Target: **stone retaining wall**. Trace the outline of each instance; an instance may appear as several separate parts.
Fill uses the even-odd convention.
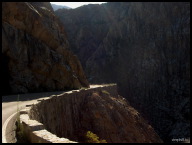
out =
[[[76,143],[78,142],[71,141],[65,138],[60,138],[45,129],[44,125],[36,120],[33,120],[29,118],[29,114],[28,114],[31,108],[32,107],[26,107],[26,108],[20,111],[20,124],[25,137],[31,143]]]
[[[25,109],[21,111],[20,119],[21,121],[21,125],[23,126],[25,134],[26,134],[30,141],[30,142],[35,143],[39,142],[40,143],[77,143],[77,139],[76,141],[75,135],[77,131],[76,128],[78,128],[78,120],[80,120],[80,117],[78,113],[81,106],[85,100],[85,97],[89,96],[92,93],[98,91],[96,92],[103,91],[108,92],[114,97],[118,97],[117,89],[117,85],[115,84],[110,84],[108,85],[101,85],[85,89],[69,91],[59,95],[53,95],[48,98],[49,99],[43,100],[38,100],[41,101],[37,103],[25,108]],[[73,137],[69,139],[71,140],[67,139],[67,138],[73,136],[75,137]]]

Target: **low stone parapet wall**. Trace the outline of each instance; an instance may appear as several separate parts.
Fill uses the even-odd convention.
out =
[[[26,140],[27,140],[31,143],[76,143],[78,142],[71,141],[66,138],[60,138],[50,132],[46,130],[44,125],[36,120],[34,120],[30,119],[28,114],[31,107],[26,107],[26,108],[20,111],[20,127],[23,134]]]
[[[76,141],[72,141],[66,138],[56,136],[55,134],[59,134],[58,131],[59,127],[61,132],[63,127],[66,125],[70,126],[71,124],[67,124],[67,120],[73,119],[70,115],[71,113],[75,113],[79,107],[75,106],[77,101],[78,103],[83,100],[85,96],[87,96],[96,91],[98,92],[101,91],[109,92],[111,96],[116,97],[118,97],[117,86],[116,84],[108,84],[106,85],[96,85],[92,86],[89,88],[85,88],[78,90],[74,90],[60,94],[61,95],[53,95],[48,98],[44,100],[40,100],[37,103],[27,107],[23,110],[21,110],[20,121],[24,131],[24,133],[27,137],[31,143],[77,143]],[[56,120],[57,117],[63,117],[63,120],[65,124],[58,123]],[[66,135],[74,133],[73,127],[71,126],[71,131],[66,131]],[[62,111],[69,112],[67,116],[59,116],[57,115],[62,115]],[[69,107],[68,103],[74,103],[73,108]],[[79,120],[78,116],[75,119]],[[59,133],[63,135],[64,133]],[[63,109],[64,106],[64,111]]]

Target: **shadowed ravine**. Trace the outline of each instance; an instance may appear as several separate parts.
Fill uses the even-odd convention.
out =
[[[81,62],[86,75],[90,83],[107,83],[116,82],[119,87],[119,93],[127,99],[153,126],[164,141],[171,142],[172,138],[188,138],[190,135],[190,51],[190,2],[111,2],[100,5],[89,5],[70,10],[60,9],[55,12],[62,22],[66,30],[72,51],[77,55]]]

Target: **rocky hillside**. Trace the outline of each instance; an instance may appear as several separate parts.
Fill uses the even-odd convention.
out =
[[[68,10],[60,10],[56,11],[56,15],[60,18],[63,23],[67,33],[72,50],[79,58],[85,71],[86,75],[91,83],[110,83],[116,82],[120,88],[120,94],[126,97],[134,107],[140,111],[150,122],[163,139],[168,142],[173,138],[188,138],[190,135],[190,121],[189,117],[190,107],[190,22],[190,3],[186,2],[150,2],[146,3],[142,2],[115,2],[99,5],[90,5]]]
[[[154,130],[148,123],[134,108],[130,106],[126,99],[118,95],[116,87],[110,86],[112,87],[107,87],[82,90],[75,92],[57,95],[58,96],[51,96],[51,98],[47,100],[42,101],[35,105],[33,105],[30,111],[30,119],[37,120],[45,125],[46,129],[60,137],[62,137],[78,142],[82,143],[87,142],[86,133],[90,131],[97,135],[100,139],[104,140],[108,143],[162,143],[162,141]],[[55,107],[50,107],[50,105]]]
[[[64,28],[54,14],[50,3],[44,2],[10,2],[2,2],[2,54],[1,61],[2,75],[1,79],[2,85],[3,83],[1,92],[4,94],[10,94],[45,91],[52,91],[70,89],[76,89],[89,86],[88,82],[85,76],[81,65],[78,59],[69,49],[69,45]]]

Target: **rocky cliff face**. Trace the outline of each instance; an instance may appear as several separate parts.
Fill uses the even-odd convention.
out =
[[[190,121],[189,117],[190,107],[190,22],[190,4],[187,2],[165,2],[154,3],[130,2],[116,2],[99,5],[91,5],[80,7],[76,9],[66,10],[57,10],[56,14],[64,24],[73,52],[77,54],[88,77],[90,82],[95,83],[107,83],[116,82],[120,88],[120,93],[128,99],[132,105],[142,113],[151,123],[165,141],[171,141],[172,138],[186,138],[190,136]]]
[[[11,3],[5,1],[2,5],[2,56],[1,58],[3,74],[2,82],[3,86],[2,90],[3,94],[18,93],[36,92],[43,91],[52,91],[68,89],[76,89],[82,87],[88,87],[89,85],[84,74],[82,67],[77,57],[69,50],[69,46],[67,38],[63,27],[59,21],[54,15],[53,10],[50,3],[42,2],[11,2]]]
[[[33,105],[30,111],[30,118],[37,120],[45,125],[46,129],[60,137],[68,138],[73,141],[81,142],[86,142],[85,134],[89,131],[95,133],[99,138],[107,141],[107,143],[161,143],[162,141],[151,126],[142,117],[134,108],[130,106],[126,99],[118,95],[116,86],[106,87],[108,86],[104,87],[77,91],[78,92],[66,93],[56,96],[52,96],[50,99],[42,101],[35,105]]]

